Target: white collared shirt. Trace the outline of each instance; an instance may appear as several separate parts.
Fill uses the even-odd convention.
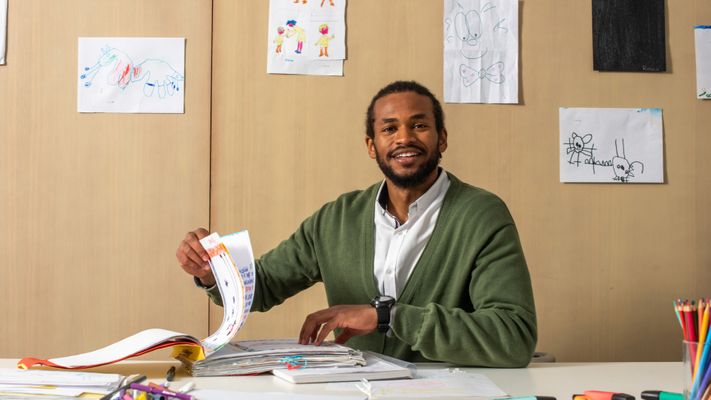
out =
[[[450,185],[450,181],[445,171],[441,169],[439,176],[433,185],[419,198],[409,205],[407,222],[402,224],[382,206],[380,200],[385,184],[385,180],[381,185],[376,197],[375,214],[374,218],[375,228],[374,278],[381,295],[387,295],[397,299],[411,274],[432,234],[446,193]]]

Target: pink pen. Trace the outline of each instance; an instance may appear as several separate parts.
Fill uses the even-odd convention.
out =
[[[144,385],[138,384],[131,384],[131,388],[148,393],[157,394],[168,397],[171,397],[183,400],[192,400],[192,396],[187,394],[182,393],[178,393],[171,391],[163,389],[159,389]]]

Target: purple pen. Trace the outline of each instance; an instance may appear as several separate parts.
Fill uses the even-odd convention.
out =
[[[179,393],[174,392],[169,390],[163,390],[144,385],[138,384],[131,384],[131,388],[148,393],[157,394],[168,397],[171,397],[183,400],[192,400],[192,396],[187,394]]]

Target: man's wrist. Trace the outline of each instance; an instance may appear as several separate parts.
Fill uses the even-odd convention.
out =
[[[216,283],[211,283],[213,284],[209,285],[205,283],[199,278],[196,276],[194,276],[194,281],[196,285],[197,286],[201,288],[209,291],[215,287]]]

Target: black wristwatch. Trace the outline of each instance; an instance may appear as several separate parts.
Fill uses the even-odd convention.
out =
[[[390,312],[392,307],[395,303],[395,299],[390,296],[379,295],[372,299],[370,305],[374,307],[376,311],[377,315],[378,323],[377,328],[378,332],[385,333],[390,329]]]

